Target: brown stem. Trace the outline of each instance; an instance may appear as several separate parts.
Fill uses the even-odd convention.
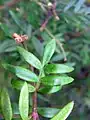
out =
[[[27,50],[28,52],[27,44],[24,42],[26,41],[22,42],[22,44],[23,48]]]
[[[32,98],[33,104],[33,108],[32,115],[29,116],[32,117],[33,120],[39,120],[39,118],[37,110],[37,84],[35,83],[33,84],[36,89],[34,93],[33,94]],[[27,50],[28,50],[25,43],[22,43],[23,47]],[[34,72],[34,70],[33,66],[30,65],[29,67],[30,67],[32,72]]]
[[[37,90],[35,90],[35,93],[34,91],[32,99],[33,101],[33,106],[32,119],[35,120],[39,120],[39,116],[37,110]],[[36,86],[36,84],[34,83],[35,88]]]
[[[67,60],[66,56],[65,51],[61,42],[55,38],[53,34],[46,28],[45,29],[46,31],[49,35],[51,37],[54,39],[61,49],[63,53],[64,59],[64,61],[68,61]]]
[[[33,95],[33,112],[37,112],[37,91],[35,91]]]

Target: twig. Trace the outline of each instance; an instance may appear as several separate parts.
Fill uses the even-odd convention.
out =
[[[39,120],[39,116],[37,110],[37,84],[35,82],[33,85],[36,89],[34,93],[33,94],[32,98],[33,104],[33,108],[32,106],[33,110],[32,108],[32,113],[29,118],[32,118],[34,120]],[[27,51],[28,49],[25,44],[26,43],[22,43],[23,46]],[[32,72],[34,72],[34,70],[33,66],[30,65],[29,67],[30,67]]]
[[[32,97],[33,101],[33,109],[32,116],[33,120],[39,120],[39,116],[37,110],[37,91],[35,89],[35,92],[33,94],[33,99]]]
[[[56,40],[56,42],[62,51],[64,56],[64,61],[68,61],[67,60],[66,56],[65,51],[61,42],[55,38],[53,34],[46,28],[45,27],[45,31],[49,34],[49,36],[55,40]]]
[[[59,18],[56,12],[56,0],[54,0],[54,2],[53,3],[49,2],[48,1],[47,8],[47,15],[45,20],[43,24],[41,25],[40,30],[41,31],[43,31],[48,23],[51,17],[54,16],[55,20],[57,20],[58,22]]]

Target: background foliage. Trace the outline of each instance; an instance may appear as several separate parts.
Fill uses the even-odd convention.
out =
[[[56,52],[53,57],[52,56],[51,62],[58,63],[64,63],[68,65],[72,66],[76,69],[70,74],[75,80],[73,83],[68,86],[63,87],[63,89],[55,94],[53,95],[42,96],[40,93],[38,96],[39,106],[61,107],[71,100],[75,100],[75,107],[72,114],[68,119],[69,120],[89,120],[90,118],[89,112],[90,110],[90,77],[90,43],[90,18],[89,14],[90,14],[89,0],[88,1],[82,0],[57,0],[57,5],[56,10],[58,15],[60,19],[61,20],[57,21],[52,16],[48,22],[47,27],[53,35],[59,42],[60,43],[62,43],[65,50],[65,54],[67,58],[67,59],[66,63],[64,60],[64,56],[62,51],[60,48],[60,44],[57,44],[57,47]],[[21,65],[26,66],[25,62],[21,59],[16,49],[16,44],[12,37],[13,32],[14,33],[22,34],[26,34],[29,36],[29,40],[27,42],[27,46],[30,52],[34,53],[41,61],[44,47],[48,41],[52,39],[49,33],[46,29],[41,32],[40,33],[40,29],[41,25],[46,18],[47,17],[46,15],[47,11],[46,10],[42,10],[43,8],[39,5],[38,5],[36,0],[25,0],[19,1],[15,4],[12,6],[8,6],[7,2],[10,2],[10,0],[1,0],[0,3],[1,4],[0,11],[0,87],[5,86],[7,86],[9,90],[9,94],[10,94],[13,105],[13,107],[17,108],[18,94],[18,90],[17,92],[12,89],[10,85],[11,78],[11,74],[3,69],[2,65],[2,62],[5,62],[16,65]],[[6,6],[4,7],[1,6],[5,4]],[[44,0],[38,0],[42,2]],[[13,112],[17,112],[19,110],[17,110]]]

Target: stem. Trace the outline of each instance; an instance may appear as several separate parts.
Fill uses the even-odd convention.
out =
[[[45,27],[46,32],[50,35],[49,36],[55,40],[56,40],[56,42],[61,49],[63,53],[64,57],[64,61],[68,61],[67,60],[66,56],[65,51],[61,42],[55,38],[53,34],[46,28]]]
[[[30,120],[32,118],[34,120],[39,120],[39,118],[37,110],[37,84],[35,83],[33,84],[36,89],[34,93],[33,94],[32,98],[33,104],[32,115],[29,116],[31,117]],[[28,49],[25,43],[22,43],[23,46],[27,51]],[[32,72],[34,72],[34,70],[33,66],[30,65],[29,67],[30,67]]]
[[[37,90],[35,90],[35,93],[34,91],[32,99],[33,101],[33,106],[32,119],[35,120],[39,120],[39,116],[37,110]],[[36,88],[36,84],[34,82],[35,86]]]
[[[28,52],[27,44],[26,46],[25,41],[23,42],[22,43],[23,48],[27,50]]]
[[[37,112],[37,92],[36,89],[33,95],[33,111],[36,112]]]
[[[33,120],[39,120],[39,117],[37,109],[37,89],[38,91],[40,84],[40,80],[36,85],[34,82],[34,85],[36,89],[34,93],[33,94],[32,101],[33,99],[33,109],[32,116]],[[41,72],[40,70],[39,77],[39,81],[40,79],[42,70]]]

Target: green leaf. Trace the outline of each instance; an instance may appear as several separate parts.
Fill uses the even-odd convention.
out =
[[[83,5],[84,5],[85,1],[86,0],[78,0],[77,5],[76,3],[74,11],[77,12],[78,12]]]
[[[4,53],[16,51],[16,45],[14,41],[10,40],[6,39],[8,40],[4,40],[3,42],[0,42],[0,53]]]
[[[51,61],[54,62],[60,61],[64,59],[64,57],[63,53],[58,53],[60,54],[57,54],[53,56]],[[69,54],[69,52],[65,52],[66,56],[66,58]]]
[[[17,15],[18,14],[14,14],[16,13],[11,10],[9,10],[9,14],[10,14],[13,20],[20,29],[22,29],[22,31],[26,32],[23,26],[22,24],[21,26],[20,20]]]
[[[12,111],[11,104],[8,92],[6,88],[2,88],[1,97],[1,107],[3,115],[5,119],[6,120],[11,120],[12,118]]]
[[[6,24],[0,23],[0,26],[1,28],[4,32],[6,36],[11,37],[8,26]]]
[[[62,86],[70,83],[73,82],[74,79],[71,77],[64,75],[59,75],[61,76],[57,75],[48,75],[50,76],[46,76],[42,78],[41,79],[41,83],[45,85],[49,85],[52,86],[57,85],[61,85]]]
[[[64,73],[68,73],[74,70],[73,68],[63,64],[49,64],[45,66],[45,72],[49,74],[52,73],[61,73],[59,74]]]
[[[16,80],[12,80],[11,83],[14,89],[15,88],[19,90],[21,90],[21,89],[23,86],[25,82],[24,81]],[[28,91],[30,92],[34,92],[35,91],[35,87],[30,84],[28,84]]]
[[[43,55],[43,51],[44,47],[43,43],[39,42],[41,41],[39,40],[35,37],[32,37],[31,41],[32,39],[32,43],[37,53],[41,56]]]
[[[66,120],[67,116],[68,117],[72,110],[74,105],[74,102],[71,102],[68,104],[61,110],[60,111],[59,113],[55,115],[56,116],[51,119],[52,120]]]
[[[29,97],[28,86],[26,82],[25,82],[23,87],[22,88],[20,93],[19,104],[19,109],[21,117],[23,120],[28,120],[28,116],[29,106]]]
[[[55,51],[56,45],[56,44],[55,40],[51,40],[46,46],[44,51],[43,62],[43,66],[49,62],[51,58]]]
[[[8,64],[3,64],[4,68],[13,73],[18,77],[21,79],[32,82],[38,82],[38,77],[35,75],[37,74],[35,74],[29,70],[22,67],[10,65]]]
[[[34,67],[38,69],[41,69],[41,64],[39,60],[37,59],[39,58],[37,58],[31,53],[27,51],[23,48],[21,47],[17,47],[17,48],[19,52],[25,60],[26,61]]]
[[[48,86],[40,88],[38,92],[45,94],[51,94],[59,91],[62,87],[63,86],[58,85],[60,86]]]
[[[59,112],[60,109],[55,108],[51,108],[47,107],[48,108],[44,107],[39,107],[38,109],[38,113],[42,116],[48,118],[52,118],[55,114]]]
[[[20,22],[16,15],[13,11],[9,10],[9,12],[15,22],[18,26],[20,26]]]
[[[50,101],[47,97],[43,95],[38,93],[38,97],[41,101],[48,102],[49,104]]]

